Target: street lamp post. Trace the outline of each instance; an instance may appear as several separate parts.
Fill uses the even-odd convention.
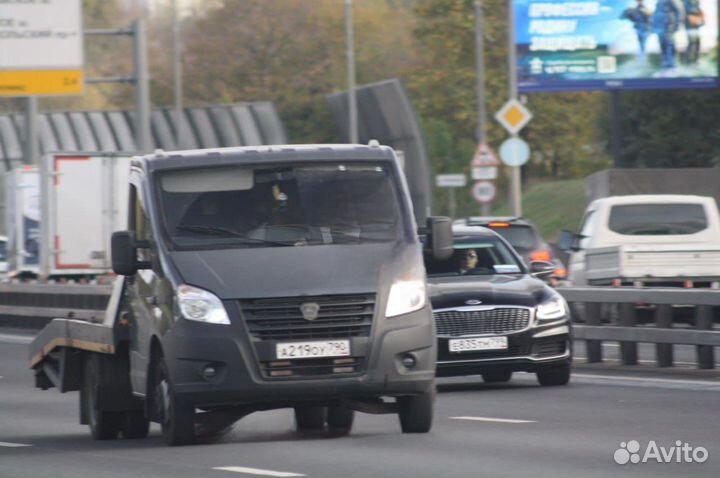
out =
[[[359,142],[358,133],[358,124],[355,69],[354,47],[353,10],[353,4],[352,0],[345,0],[345,26],[346,32],[347,54],[348,93],[349,109],[349,142],[355,144]]]
[[[172,27],[173,76],[174,84],[174,110],[176,122],[176,149],[184,149],[185,141],[185,124],[183,112],[183,77],[181,55],[182,55],[181,30],[177,0],[172,0],[172,14],[173,18]]]

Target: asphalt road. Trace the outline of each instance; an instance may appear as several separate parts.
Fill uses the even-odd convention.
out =
[[[292,431],[292,414],[285,410],[253,414],[237,423],[230,433],[191,447],[167,448],[154,425],[149,439],[93,442],[86,427],[77,424],[77,395],[34,389],[26,358],[26,337],[0,332],[0,478],[164,478],[221,478],[268,476],[429,478],[440,477],[560,477],[659,476],[720,477],[720,381],[715,374],[627,374],[578,368],[569,387],[540,388],[532,375],[517,374],[508,386],[485,386],[479,378],[441,380],[433,432],[426,435],[401,435],[396,416],[358,415],[353,433],[345,438],[299,435]],[[645,463],[617,465],[613,458],[621,443],[638,440],[642,457],[650,441],[670,452],[677,440],[707,449],[709,457],[705,463]]]

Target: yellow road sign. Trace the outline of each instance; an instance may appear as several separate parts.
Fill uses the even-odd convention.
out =
[[[521,103],[515,99],[510,99],[495,115],[496,120],[511,134],[515,134],[521,130],[533,117],[532,113]]]
[[[0,96],[70,95],[83,93],[83,74],[84,57],[83,46],[82,11],[82,0],[0,0]]]
[[[0,71],[0,96],[24,96],[47,95],[66,95],[81,94],[83,90],[83,70],[35,70],[19,71]]]

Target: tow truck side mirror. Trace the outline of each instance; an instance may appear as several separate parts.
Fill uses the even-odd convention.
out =
[[[111,246],[112,266],[113,270],[116,274],[129,276],[134,274],[140,269],[148,268],[149,264],[137,261],[137,249],[140,244],[136,241],[134,233],[130,231],[119,231],[112,234],[111,241]]]
[[[435,260],[445,260],[451,257],[453,253],[453,243],[452,222],[449,217],[436,216],[438,217],[428,217],[426,223],[427,237],[426,244],[432,255]]]

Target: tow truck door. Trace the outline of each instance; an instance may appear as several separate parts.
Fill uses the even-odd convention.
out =
[[[130,328],[130,374],[133,391],[142,394],[146,394],[147,376],[151,339],[153,330],[155,292],[158,279],[152,268],[139,271],[134,275],[128,290],[132,312]],[[139,191],[135,184],[131,184],[129,226],[139,240],[152,241],[152,230],[148,216]],[[142,261],[147,260],[148,250],[138,249],[138,260]]]

